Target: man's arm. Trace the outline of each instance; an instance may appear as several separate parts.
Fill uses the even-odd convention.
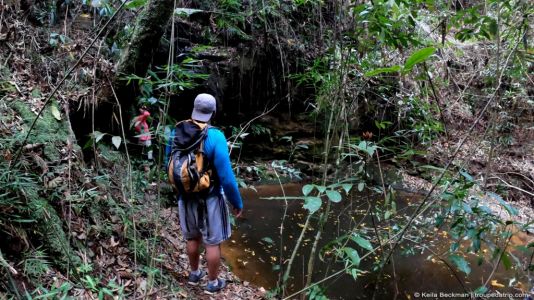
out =
[[[231,165],[226,139],[221,131],[217,130],[213,130],[213,135],[212,135],[214,147],[213,154],[213,162],[221,184],[224,191],[228,199],[234,208],[240,210],[243,208],[243,203]]]

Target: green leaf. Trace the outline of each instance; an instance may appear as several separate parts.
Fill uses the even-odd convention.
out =
[[[359,266],[360,262],[360,257],[358,253],[355,249],[348,247],[344,247],[342,250],[350,260],[353,265],[358,266]]]
[[[374,143],[369,142],[369,143],[365,141],[361,141],[358,145],[357,148],[362,151],[366,152],[369,156],[373,156],[375,151],[377,148],[378,147],[372,144]]]
[[[349,272],[351,276],[352,276],[354,280],[356,280],[358,276],[358,271],[360,270],[353,268],[349,270]]]
[[[182,15],[189,16],[196,13],[202,12],[204,11],[199,9],[183,8],[176,8],[174,12],[175,15]]]
[[[338,191],[332,190],[328,190],[327,189],[326,194],[329,200],[333,202],[338,203],[342,200],[342,196],[341,195]]]
[[[325,192],[326,188],[325,186],[315,186],[321,194]]]
[[[305,203],[303,207],[304,208],[308,210],[310,214],[312,214],[319,210],[322,204],[322,202],[321,198],[317,197],[313,197],[309,196],[311,197],[305,197]]]
[[[419,50],[413,53],[406,61],[403,68],[403,73],[406,73],[412,70],[413,67],[417,64],[423,62],[429,58],[436,50],[436,48],[432,47],[428,47]]]
[[[144,6],[147,2],[147,0],[132,0],[125,4],[125,8],[130,9],[138,8],[139,7]]]
[[[459,270],[463,272],[468,276],[471,271],[471,267],[470,269],[469,264],[463,257],[456,255],[450,255],[449,258],[457,267]]]
[[[375,76],[382,73],[391,73],[399,71],[401,68],[402,67],[398,65],[394,65],[396,66],[382,68],[378,68],[367,72],[364,74],[364,76],[369,77]]]
[[[269,244],[274,244],[274,240],[273,242],[272,238],[268,237],[265,237],[260,240],[264,241]]]
[[[157,74],[153,71],[152,70],[148,70],[147,73],[153,78],[157,81],[160,81],[161,80]],[[150,98],[148,99],[149,101],[150,99]],[[154,97],[150,97],[152,98]]]
[[[59,121],[61,121],[61,115],[57,106],[53,104],[51,106],[51,112],[55,119]]]
[[[488,27],[489,33],[493,36],[495,36],[497,34],[498,30],[498,25],[495,19],[491,19],[489,22]]]
[[[466,203],[462,203],[463,210],[467,213],[470,214],[474,213],[473,212],[470,206],[468,206],[470,205]]]
[[[367,240],[360,236],[356,234],[352,236],[351,239],[355,242],[361,247],[367,250],[372,251],[373,249],[373,247],[371,243]]]
[[[352,186],[354,185],[350,184],[344,183],[346,184],[341,184],[341,186],[347,195],[349,193],[352,188]]]
[[[307,184],[302,187],[302,192],[304,196],[307,196],[312,190],[313,192],[314,186],[314,185]]]
[[[98,143],[105,135],[106,134],[98,131],[94,131],[93,136],[94,134],[95,143]]]
[[[469,182],[474,182],[474,180],[472,176],[470,174],[465,171],[461,170],[459,173]]]
[[[518,245],[520,246],[514,246],[515,249],[522,252],[526,253],[530,252],[529,251],[528,247],[527,247],[523,245]]]
[[[100,0],[93,0],[90,2],[92,7],[97,8],[101,7],[102,5],[102,1]]]
[[[481,286],[475,290],[474,293],[477,294],[485,294],[488,290],[489,289],[485,286]]]
[[[114,136],[112,137],[112,141],[113,145],[117,148],[115,149],[119,149],[120,146],[122,142],[122,138],[119,136]]]
[[[365,182],[361,182],[359,183],[357,188],[359,192],[362,192],[363,191],[365,186]]]

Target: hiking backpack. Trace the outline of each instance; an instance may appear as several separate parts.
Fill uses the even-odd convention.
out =
[[[208,192],[212,184],[211,179],[212,172],[207,158],[204,151],[204,142],[207,136],[209,125],[205,123],[201,123],[190,119],[185,121],[179,122],[176,126],[172,150],[167,168],[169,181],[173,187],[183,196],[190,195],[196,193]]]

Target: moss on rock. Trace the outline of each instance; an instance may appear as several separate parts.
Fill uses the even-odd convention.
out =
[[[51,110],[59,108],[57,101],[53,100],[45,109],[40,117],[37,121],[28,139],[27,143],[31,144],[36,143],[40,143],[44,144],[44,156],[50,160],[55,161],[61,159],[61,148],[66,144],[69,134],[67,123],[56,119]],[[24,130],[20,132],[16,135],[16,140],[23,140],[26,135],[28,130],[36,116],[36,114],[30,110],[27,104],[21,101],[13,101],[10,105],[21,117],[24,122]]]
[[[38,191],[43,189],[37,180],[29,185],[23,192],[27,200],[24,208],[22,209],[29,218],[35,221],[33,232],[38,236],[43,245],[55,260],[56,264],[60,267],[66,270],[68,268],[74,269],[81,264],[81,259],[76,255],[69,242],[67,233],[63,230],[63,221],[48,199],[43,198]],[[44,161],[59,161],[62,157],[62,151],[66,146],[70,134],[68,122],[64,120],[58,120],[54,115],[59,113],[58,104],[54,99],[45,109],[42,114],[37,120],[35,125],[27,140],[26,144],[31,144],[40,143],[44,145],[43,156]],[[23,130],[15,134],[13,141],[15,144],[22,143],[36,115],[30,108],[28,104],[22,101],[14,101],[8,104],[23,120]],[[59,164],[54,168],[54,172],[60,174],[64,172],[64,165]],[[25,145],[17,145],[18,148]]]
[[[81,264],[81,260],[75,253],[71,247],[66,234],[63,229],[62,225],[62,221],[53,207],[49,204],[47,200],[40,198],[30,200],[28,207],[30,217],[37,222],[38,231],[42,236],[44,245],[52,255],[58,265],[65,270],[70,266],[71,269],[74,269]]]

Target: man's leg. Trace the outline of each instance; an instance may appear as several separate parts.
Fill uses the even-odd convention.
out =
[[[191,269],[193,271],[194,271],[198,270],[199,266],[199,259],[200,255],[199,251],[200,241],[200,237],[199,237],[195,239],[188,239],[187,242],[187,252]]]
[[[220,259],[221,255],[220,244],[216,245],[205,245],[206,251],[206,256],[208,268],[208,277],[210,281],[215,281],[218,277],[219,270],[220,264]]]
[[[207,208],[207,215],[210,222],[206,224],[206,228],[202,233],[206,250],[206,255],[208,270],[208,276],[209,280],[206,289],[206,293],[211,294],[219,291],[225,287],[226,283],[224,279],[218,278],[221,261],[221,251],[220,244],[225,240],[229,238],[231,229],[228,221],[229,217],[227,208],[222,195],[216,195],[206,200]]]

